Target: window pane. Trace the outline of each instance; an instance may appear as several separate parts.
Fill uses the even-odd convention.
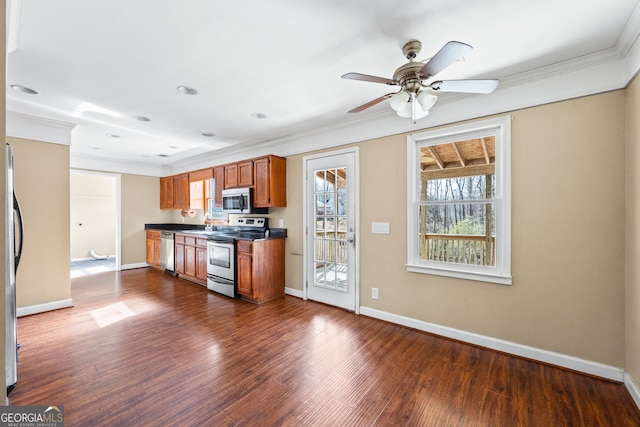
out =
[[[495,174],[490,175],[477,175],[461,177],[437,179],[431,179],[427,181],[426,198],[427,201],[464,200],[490,199],[495,197]],[[489,187],[487,187],[487,176],[489,179]]]
[[[488,266],[495,265],[495,203],[456,203],[454,204],[434,204],[421,207],[420,222],[426,217],[426,226],[419,227],[420,232],[419,245],[419,255],[421,260],[438,261]]]
[[[511,284],[510,265],[510,178],[511,174],[510,157],[510,116],[500,118],[483,120],[475,123],[430,130],[410,135],[408,139],[410,194],[408,206],[411,218],[407,228],[408,232],[409,250],[407,254],[407,271],[433,274],[507,284]],[[496,229],[501,233],[496,236]]]

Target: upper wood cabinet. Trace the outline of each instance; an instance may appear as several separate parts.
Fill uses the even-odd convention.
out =
[[[174,176],[174,209],[189,209],[190,203],[189,173],[185,174]]]
[[[253,186],[254,182],[253,164],[253,160],[250,160],[224,165],[224,188],[249,187]]]
[[[160,205],[161,209],[189,209],[190,202],[189,183],[189,173],[160,178]]]
[[[190,182],[205,181],[213,177],[215,181],[215,207],[222,207],[222,190],[227,188],[250,187],[254,188],[254,207],[260,208],[279,207],[286,207],[287,203],[286,182],[286,158],[270,155],[261,157],[199,170],[192,172],[164,178],[160,178],[160,204],[162,209],[183,209],[196,208],[195,203],[191,206],[190,187]],[[192,199],[197,200],[197,208],[202,204],[206,210],[207,204],[203,202],[210,197],[205,185],[205,189],[201,204],[199,196]]]
[[[224,188],[233,188],[238,187],[238,172],[237,174],[238,166],[236,162],[232,164],[224,165]]]
[[[205,168],[207,169],[203,169],[195,171],[189,172],[188,176],[189,176],[189,182],[205,181],[210,179],[213,178],[213,168]]]
[[[222,207],[222,191],[225,185],[224,178],[225,180],[225,170],[224,166],[213,167],[213,177],[215,181],[215,207]]]
[[[286,207],[286,158],[269,155],[265,157],[254,159],[253,163],[254,175],[254,207]]]
[[[254,185],[254,165],[253,161],[249,160],[249,161],[238,162],[238,187],[249,187]]]
[[[174,203],[174,188],[173,177],[164,177],[160,179],[160,209],[173,209]]]

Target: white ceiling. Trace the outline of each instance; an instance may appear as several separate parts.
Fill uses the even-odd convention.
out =
[[[385,101],[358,116],[345,112],[390,91],[385,85],[340,79],[341,74],[352,71],[389,78],[405,60],[400,48],[411,37],[424,43],[418,60],[428,59],[449,40],[462,41],[475,47],[471,55],[442,72],[437,78],[496,78],[513,82],[515,76],[599,52],[623,49],[622,42],[637,37],[634,20],[640,0],[464,0],[416,1],[324,0],[320,1],[272,0],[215,1],[209,0],[11,0],[9,10],[7,84],[22,85],[40,92],[33,96],[7,88],[7,111],[76,124],[71,136],[71,154],[165,166],[216,151],[223,153],[253,145],[372,115],[394,114]],[[175,88],[183,84],[198,90],[195,96],[180,94]],[[135,115],[149,117],[150,122],[137,121]],[[255,119],[252,113],[266,114],[266,119]],[[203,132],[215,133],[215,137],[202,137]]]

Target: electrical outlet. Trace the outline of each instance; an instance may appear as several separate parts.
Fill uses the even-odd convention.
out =
[[[284,221],[285,220],[281,219],[279,221],[279,228],[284,228]]]
[[[379,299],[379,295],[378,288],[372,288],[372,298],[375,299]]]

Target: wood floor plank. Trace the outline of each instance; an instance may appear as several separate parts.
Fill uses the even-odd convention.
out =
[[[12,405],[64,405],[67,426],[157,425],[170,426],[297,426],[301,425],[388,426],[510,426],[593,425],[640,426],[640,414],[623,385],[469,345],[354,314],[344,310],[288,296],[260,305],[218,295],[199,285],[146,268],[74,278],[71,285],[75,307],[20,318],[18,322],[20,349],[17,386],[9,397]]]

